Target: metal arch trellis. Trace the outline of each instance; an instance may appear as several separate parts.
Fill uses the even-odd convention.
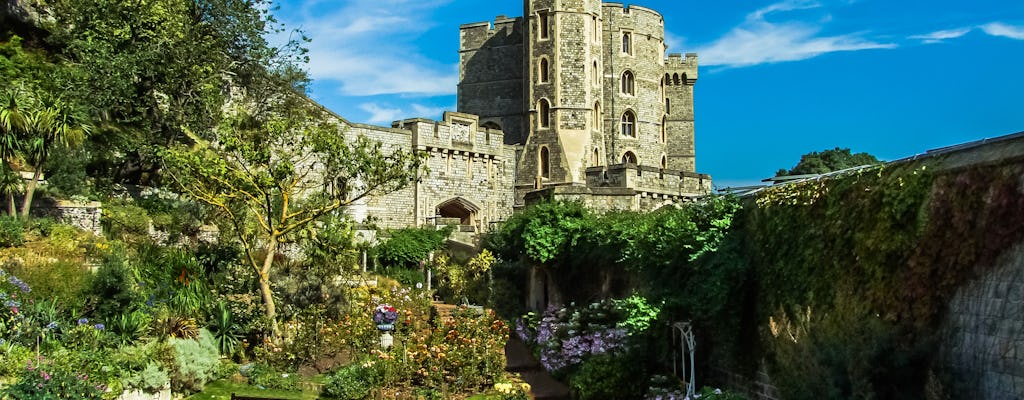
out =
[[[693,398],[695,391],[695,361],[694,357],[695,343],[695,337],[693,333],[692,326],[689,322],[677,322],[672,325],[672,339],[674,343],[678,334],[680,344],[679,361],[677,362],[675,353],[673,351],[673,373],[677,376],[682,376],[686,381],[687,398]],[[689,354],[689,369],[687,369],[686,362],[687,354]],[[682,375],[677,370],[677,364],[682,368]]]

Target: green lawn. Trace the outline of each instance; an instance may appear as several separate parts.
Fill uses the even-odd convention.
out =
[[[208,383],[203,391],[187,398],[189,400],[226,400],[230,399],[232,393],[245,396],[252,396],[299,400],[316,399],[318,398],[316,393],[306,393],[299,391],[290,391],[270,389],[263,389],[243,384],[237,384],[224,380]]]

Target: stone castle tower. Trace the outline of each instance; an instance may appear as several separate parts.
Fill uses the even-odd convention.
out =
[[[647,209],[682,198],[708,193],[711,178],[695,173],[693,87],[697,77],[697,59],[695,54],[665,56],[664,21],[660,13],[647,8],[590,0],[524,0],[524,18],[498,17],[493,24],[487,22],[463,25],[460,30],[460,81],[458,91],[458,112],[479,115],[481,127],[504,130],[506,143],[519,146],[516,165],[515,190],[518,204],[530,197],[530,192],[542,192],[541,197],[567,197],[591,202],[601,208]]]

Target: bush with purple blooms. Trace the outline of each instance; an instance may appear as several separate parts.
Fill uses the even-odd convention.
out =
[[[101,399],[103,393],[106,388],[105,384],[90,381],[88,375],[72,373],[45,363],[34,363],[30,362],[17,382],[8,387],[4,394],[6,398],[18,400],[29,399]]]

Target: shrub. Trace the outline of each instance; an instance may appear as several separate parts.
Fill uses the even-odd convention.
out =
[[[397,267],[392,267],[386,269],[384,273],[387,276],[396,280],[404,286],[414,286],[418,283],[425,284],[425,276],[420,270]]]
[[[147,211],[143,208],[135,205],[118,202],[112,202],[104,205],[103,212],[101,218],[101,223],[108,237],[124,240],[137,239],[140,237],[148,238],[150,222]]]
[[[142,295],[137,287],[135,275],[125,260],[123,256],[115,254],[107,258],[99,268],[92,280],[88,291],[88,295],[95,306],[95,315],[103,319],[109,318],[137,308],[142,302]]]
[[[28,347],[12,343],[2,343],[0,346],[0,376],[7,377],[14,377],[23,371],[26,365],[35,355],[33,351]]]
[[[622,355],[604,354],[589,358],[581,364],[577,372],[571,376],[569,383],[578,400],[598,399],[625,399],[638,397],[644,389],[639,383],[644,381],[642,363],[638,360],[631,359]]]
[[[397,267],[412,268],[417,266],[419,262],[427,259],[430,252],[440,250],[443,246],[447,237],[452,231],[451,226],[437,231],[432,227],[425,228],[409,228],[390,231],[390,239],[376,247],[377,258],[387,267]]]
[[[170,381],[168,374],[165,370],[161,368],[159,364],[150,362],[143,370],[133,374],[124,381],[127,387],[135,388],[150,393],[155,393],[165,388]]]
[[[79,263],[67,261],[58,261],[30,265],[20,264],[9,265],[9,272],[22,278],[32,289],[31,297],[38,299],[52,299],[61,303],[67,309],[80,309],[85,303],[85,297],[83,293],[89,288],[93,275],[90,271]],[[58,280],[53,277],[60,277]]]
[[[21,246],[24,242],[24,228],[22,222],[17,217],[9,216],[0,216],[0,247],[14,247]]]
[[[324,385],[324,394],[336,398],[344,400],[360,400],[369,397],[371,391],[374,387],[375,378],[372,374],[371,369],[358,364],[353,364],[342,368],[329,375]]]
[[[39,399],[101,399],[104,386],[98,387],[88,380],[88,376],[84,374],[76,374],[61,368],[54,368],[50,365],[30,363],[23,371],[17,382],[6,389],[5,398],[18,400]]]
[[[171,343],[174,348],[174,358],[173,367],[170,373],[172,388],[175,392],[182,393],[197,392],[202,390],[206,383],[210,381],[216,372],[219,362],[219,353],[211,335],[206,329],[200,329],[197,339],[186,339],[170,338]]]
[[[283,373],[268,365],[264,364],[254,364],[249,375],[249,385],[271,389],[290,390],[295,390],[298,386],[298,375]]]

